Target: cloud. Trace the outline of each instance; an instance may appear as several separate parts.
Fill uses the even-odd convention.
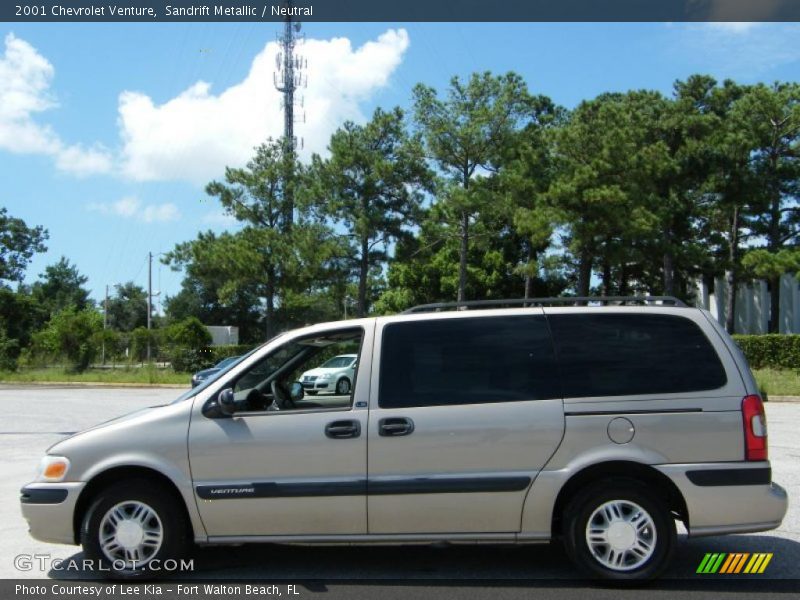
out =
[[[796,23],[756,23],[715,22],[711,23],[689,23],[673,28],[677,31],[675,41],[677,45],[675,51],[688,57],[695,63],[723,77],[730,77],[746,81],[767,78],[770,71],[783,66],[800,62],[800,45],[796,43],[800,35],[800,26]]]
[[[52,156],[58,169],[79,176],[108,172],[113,163],[110,154],[104,147],[97,145],[87,148],[80,145],[67,145],[49,125],[40,123],[34,118],[39,114],[57,107],[57,102],[49,88],[55,73],[53,65],[27,42],[10,33],[4,39],[4,51],[0,58],[0,149],[19,154],[35,154]]]
[[[175,204],[171,203],[153,204],[143,205],[141,201],[135,197],[129,196],[112,203],[91,203],[87,205],[87,209],[94,212],[136,220],[147,223],[175,221],[181,217],[180,212]]]
[[[707,24],[708,28],[735,34],[745,34],[756,28],[761,23],[751,22],[711,22]]]
[[[145,92],[125,91],[119,96],[119,124],[122,143],[122,174],[137,181],[182,179],[201,184],[222,175],[225,166],[243,166],[253,154],[253,148],[270,137],[277,138],[282,135],[283,119],[280,93],[274,88],[273,77],[279,45],[270,41],[253,60],[247,75],[242,81],[215,94],[210,83],[200,80],[170,100],[158,105]],[[305,116],[305,122],[296,124],[296,136],[303,139],[302,158],[314,152],[324,152],[331,134],[344,120],[363,120],[359,105],[388,83],[391,75],[400,63],[409,43],[407,31],[400,29],[387,31],[374,40],[354,49],[348,39],[308,40],[298,49],[307,63],[307,85],[297,94],[304,97],[304,106],[297,109],[298,116]]]

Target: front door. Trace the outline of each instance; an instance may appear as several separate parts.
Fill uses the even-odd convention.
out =
[[[379,360],[372,369],[372,392],[369,422],[368,478],[368,526],[370,534],[508,533],[519,532],[524,499],[535,477],[559,446],[565,426],[552,343],[543,313],[533,309],[514,316],[488,316],[432,315],[378,324]]]
[[[349,386],[339,385],[339,391],[347,388],[348,394],[339,394],[333,385],[324,392],[300,398],[302,387],[298,384],[304,372],[314,369],[337,355],[371,353],[372,333],[370,327],[330,329],[310,335],[285,339],[259,358],[247,362],[215,390],[207,403],[218,397],[219,390],[232,389],[237,412],[229,417],[203,415],[203,402],[195,402],[189,435],[189,455],[198,508],[209,537],[366,534],[366,445],[368,372],[360,381],[361,361]]]

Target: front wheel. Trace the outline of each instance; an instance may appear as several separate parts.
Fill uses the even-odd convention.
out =
[[[149,578],[165,574],[173,560],[180,561],[188,546],[188,530],[183,512],[174,500],[170,491],[158,483],[147,480],[134,480],[113,484],[98,494],[85,516],[81,529],[81,542],[86,556],[106,574],[118,579],[130,579]]]
[[[668,564],[676,543],[675,521],[667,507],[656,495],[641,483],[631,480],[610,480],[590,486],[572,500],[564,511],[565,534],[564,539],[567,552],[576,564],[592,576],[620,581],[636,581],[653,579],[659,575]]]
[[[337,381],[336,388],[336,394],[341,395],[345,395],[349,394],[351,385],[349,380],[345,377]]]

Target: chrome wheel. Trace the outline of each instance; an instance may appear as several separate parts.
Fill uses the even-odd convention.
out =
[[[607,568],[616,571],[631,571],[645,564],[652,556],[655,550],[657,541],[656,526],[650,514],[636,503],[626,500],[612,500],[601,505],[592,512],[586,526],[586,542],[594,559]]]
[[[125,569],[134,569],[144,566],[158,553],[164,538],[164,530],[158,514],[148,505],[139,501],[126,501],[117,504],[108,510],[102,518],[99,529],[99,541],[103,554],[116,568],[121,566]]]

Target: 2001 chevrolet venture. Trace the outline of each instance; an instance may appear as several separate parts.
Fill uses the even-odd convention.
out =
[[[614,579],[648,579],[663,571],[676,545],[676,521],[682,521],[690,536],[762,531],[779,527],[788,506],[785,491],[771,480],[764,409],[748,365],[733,341],[709,314],[669,298],[605,299],[602,307],[571,299],[526,301],[518,308],[498,308],[494,303],[423,306],[401,315],[320,324],[280,335],[168,405],[143,410],[79,433],[49,448],[35,481],[22,489],[22,508],[33,536],[39,540],[82,545],[87,557],[109,566],[118,577],[148,576],[151,561],[178,557],[191,544],[230,544],[246,542],[324,543],[541,542],[560,537],[572,559],[592,576]],[[344,395],[305,397],[300,375],[320,362],[344,354],[357,355],[353,385]]]

